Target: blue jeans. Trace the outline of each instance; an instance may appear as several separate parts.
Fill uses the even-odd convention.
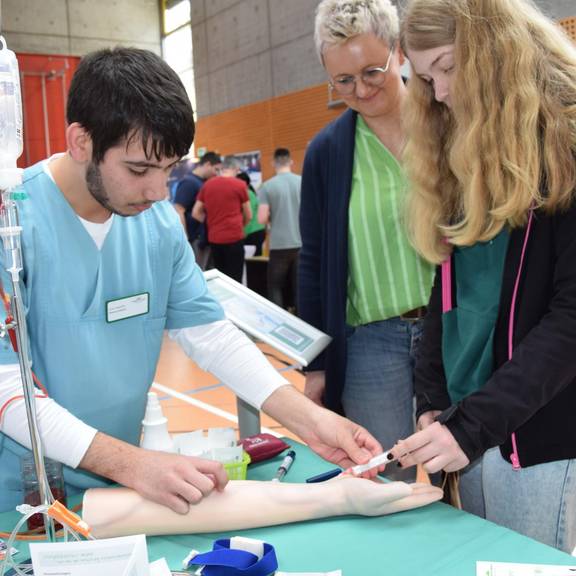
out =
[[[492,448],[461,472],[460,481],[460,494],[464,510],[521,533],[543,543],[570,553],[576,545],[576,460],[562,460],[514,470],[510,464],[502,458],[499,448]]]
[[[342,397],[342,402],[346,416],[355,422],[365,427],[382,445],[385,450],[390,448],[400,439],[406,438],[414,432],[413,374],[417,345],[422,333],[421,321],[404,320],[397,317],[356,327],[347,327],[347,363],[345,384]],[[402,470],[392,463],[383,475],[396,480],[414,480],[416,472],[414,468]]]

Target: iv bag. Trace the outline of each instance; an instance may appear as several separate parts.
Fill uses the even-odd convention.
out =
[[[22,117],[22,109],[20,83],[18,63],[14,52],[8,49],[4,38],[0,36],[1,49],[0,54],[0,188],[5,188],[17,185],[20,177],[20,171],[16,170],[16,163],[23,150]]]

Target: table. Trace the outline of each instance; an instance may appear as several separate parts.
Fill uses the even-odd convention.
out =
[[[374,518],[356,517],[341,517],[221,534],[186,535],[148,538],[149,557],[151,561],[164,556],[172,569],[180,569],[181,560],[194,548],[202,552],[210,550],[215,538],[239,535],[264,540],[274,545],[281,570],[293,572],[342,570],[344,576],[476,576],[476,560],[570,565],[576,563],[576,558],[486,521],[441,503],[436,503],[428,507],[392,515]],[[319,458],[306,447],[289,440],[298,454],[285,480],[292,482],[303,481],[308,477],[329,470],[332,466]],[[253,465],[249,468],[249,479],[270,480],[282,460],[282,455],[266,462]],[[17,513],[0,513],[0,529],[11,531],[17,520]],[[17,543],[25,559],[26,546]]]

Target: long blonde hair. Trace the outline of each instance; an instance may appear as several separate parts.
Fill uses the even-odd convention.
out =
[[[451,109],[435,101],[432,87],[416,76],[410,79],[404,117],[408,138],[404,157],[412,185],[408,201],[409,229],[415,248],[428,260],[438,263],[450,253],[452,245],[465,246],[492,239],[506,224],[513,228],[524,225],[530,207],[541,208],[549,213],[567,208],[574,198],[576,185],[576,49],[560,29],[527,0],[412,0],[408,5],[401,25],[401,41],[404,50],[418,51],[454,44],[455,67],[451,91]]]

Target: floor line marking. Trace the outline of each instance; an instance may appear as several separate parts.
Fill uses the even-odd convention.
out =
[[[153,387],[168,395],[179,399],[184,402],[233,422],[237,424],[238,422],[238,417],[231,413],[191,397],[159,383],[153,382],[152,387]],[[283,436],[275,431],[266,427],[261,427],[261,431],[272,435],[279,438]]]

